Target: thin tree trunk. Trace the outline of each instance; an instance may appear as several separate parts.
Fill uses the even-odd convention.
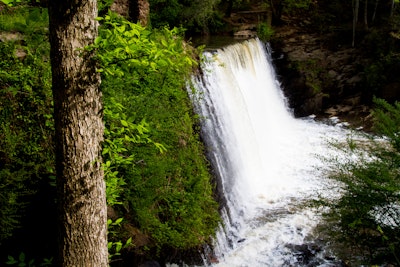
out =
[[[108,266],[106,207],[104,175],[101,165],[101,144],[103,137],[102,107],[100,87],[100,78],[91,54],[84,51],[84,47],[93,43],[97,35],[97,0],[51,0],[49,4],[51,56],[56,145],[57,189],[58,197],[60,234],[59,241],[60,260],[57,266],[80,267],[104,267]]]
[[[365,29],[368,29],[368,0],[365,0],[364,13],[364,25]]]
[[[127,19],[129,19],[130,13],[130,8],[131,10],[130,4],[130,0],[114,0],[110,8],[113,11],[126,18]]]
[[[280,24],[281,20],[282,13],[283,7],[282,1],[280,0],[270,0],[270,6],[272,11],[272,15],[273,15],[272,21],[278,24]]]
[[[359,0],[354,0],[352,1],[353,15],[353,30],[352,47],[356,46],[355,45],[355,42],[356,28],[358,21],[359,4]]]
[[[393,15],[395,4],[395,0],[392,0],[391,2],[390,17],[394,16]]]
[[[377,9],[379,2],[379,0],[376,0],[373,14],[372,18],[371,22],[372,20],[372,23],[374,23],[376,16]]]
[[[143,26],[147,26],[150,22],[150,5],[148,0],[131,0],[131,13],[130,15],[133,21],[139,23]]]
[[[225,14],[226,17],[230,17],[232,13],[233,5],[233,0],[229,0],[227,1],[228,3],[227,8]]]

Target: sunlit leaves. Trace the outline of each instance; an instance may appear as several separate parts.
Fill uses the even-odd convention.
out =
[[[212,187],[201,144],[193,131],[194,123],[189,114],[192,110],[185,88],[187,80],[196,64],[196,51],[183,41],[182,30],[177,28],[170,30],[166,28],[149,30],[126,20],[112,13],[108,13],[104,18],[99,18],[101,25],[100,35],[91,48],[96,52],[99,65],[98,71],[102,72],[102,82],[105,106],[105,140],[103,146],[103,154],[107,185],[107,201],[109,205],[122,204],[113,207],[117,209],[129,210],[127,217],[134,216],[135,226],[149,235],[158,249],[164,246],[179,248],[185,248],[198,246],[213,234],[218,221],[217,204],[212,197]],[[121,248],[115,244],[111,248]]]
[[[100,72],[104,72],[104,75],[123,76],[125,72],[140,72],[140,69],[147,68],[156,72],[166,72],[170,68],[177,71],[190,69],[196,62],[192,57],[190,50],[186,48],[179,29],[174,29],[170,30],[166,28],[159,30],[150,31],[138,24],[134,24],[111,12],[103,18],[97,18],[102,24],[100,31],[100,36],[96,39],[92,48],[97,49],[97,57],[101,65]]]

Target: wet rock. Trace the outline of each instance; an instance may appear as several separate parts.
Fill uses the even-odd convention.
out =
[[[306,100],[305,101],[301,106],[301,110],[299,111],[301,114],[305,114],[303,116],[310,114],[318,113],[321,111],[323,104],[324,95],[322,94],[316,94],[318,95],[314,95],[313,97]]]
[[[297,262],[295,266],[315,267],[320,266],[338,267],[342,267],[347,266],[342,261],[338,260],[333,256],[329,254],[324,249],[324,245],[318,241],[312,243],[298,244],[289,244],[285,246],[290,249],[294,256],[296,256]],[[293,266],[293,264],[290,265]]]
[[[345,105],[356,106],[361,104],[361,96],[359,95],[357,96],[350,97],[348,98],[343,100],[343,104]]]
[[[338,73],[334,70],[330,70],[329,69],[328,74],[331,78],[334,78],[338,76]]]
[[[309,246],[310,245],[305,244],[297,245],[291,244],[287,246],[287,247],[292,250],[293,254],[296,256],[298,263],[305,264],[309,264],[315,256],[315,254],[316,252],[310,249]]]
[[[353,84],[360,83],[362,81],[362,77],[360,75],[356,75],[352,77],[347,81],[349,84]]]

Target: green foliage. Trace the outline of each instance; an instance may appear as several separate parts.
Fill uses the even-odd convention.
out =
[[[114,1],[115,0],[99,0],[97,1],[98,5],[98,12],[100,15],[105,14],[107,13]]]
[[[111,263],[114,259],[114,258],[121,255],[121,250],[125,249],[131,246],[132,246],[132,237],[131,237],[123,243],[122,241],[118,240],[116,242],[116,238],[118,238],[118,233],[121,232],[121,224],[123,220],[123,218],[116,219],[118,220],[113,221],[109,218],[107,222],[108,234],[108,243],[109,259]]]
[[[344,150],[349,156],[347,161],[337,163],[333,166],[336,170],[333,176],[343,184],[344,192],[339,201],[332,205],[333,211],[330,215],[339,221],[342,236],[340,237],[358,247],[363,251],[368,264],[380,264],[385,263],[400,264],[399,260],[396,256],[400,250],[400,212],[399,203],[400,181],[399,169],[400,163],[400,142],[399,138],[400,112],[400,104],[390,105],[382,100],[376,100],[377,107],[374,113],[376,132],[382,135],[383,139],[372,138],[366,142],[360,142],[356,140],[349,139],[348,148]],[[354,160],[355,154],[358,160]]]
[[[283,0],[283,4],[285,8],[288,13],[292,12],[293,10],[304,9],[309,9],[312,4],[313,4],[313,0]]]
[[[52,140],[53,125],[50,80],[50,66],[42,61],[42,55],[30,54],[36,47],[21,47],[16,44],[0,42],[0,53],[2,60],[0,64],[0,110],[0,204],[0,241],[11,236],[13,229],[19,226],[19,218],[23,215],[27,197],[34,194],[38,183],[42,179],[48,179],[54,175],[54,168]],[[23,62],[15,57],[16,48],[26,50],[26,57]]]
[[[213,234],[218,221],[217,203],[212,199],[212,188],[202,145],[198,138],[195,117],[185,89],[187,79],[197,64],[195,58],[197,54],[184,42],[182,28],[149,30],[120,18],[113,13],[99,19],[102,24],[99,37],[90,49],[96,49],[99,69],[103,76],[105,139],[103,146],[104,169],[107,187],[107,203],[125,217],[124,222],[136,226],[153,239],[153,245],[161,250],[166,247],[187,249],[202,244]],[[45,9],[15,8],[0,15],[0,27],[4,30],[22,33],[20,39],[12,42],[0,42],[0,156],[0,243],[6,242],[20,226],[33,197],[38,194],[38,183],[54,184],[54,154],[53,143],[54,123],[52,117],[51,75],[49,60],[49,46],[47,36],[47,13]],[[127,238],[121,238],[121,222],[117,221],[109,224],[110,256],[115,257],[132,242]],[[29,264],[29,260],[10,257],[10,264]],[[16,57],[16,52],[23,56]]]
[[[48,14],[46,9],[38,8],[31,8],[28,7],[24,8],[17,8],[1,11],[4,13],[0,15],[0,30],[5,31],[16,31],[21,33],[26,34],[25,38],[42,38],[42,41],[47,41],[46,35],[48,31]],[[33,37],[32,34],[38,35]]]
[[[317,2],[310,0],[267,0],[268,4],[272,11],[274,17],[275,15],[276,19],[280,20],[283,13],[284,13],[290,16],[304,16],[304,14],[307,14],[312,5],[313,5]]]
[[[39,259],[53,253],[49,247],[53,236],[51,220],[54,206],[54,182],[55,178],[53,140],[54,125],[52,115],[51,71],[49,61],[49,47],[47,33],[47,12],[39,8],[28,8],[24,6],[18,6],[0,11],[0,26],[3,36],[18,37],[8,42],[0,42],[0,189],[0,240],[1,250],[0,255],[2,263],[5,255],[19,251],[25,251]],[[35,224],[35,231],[31,231],[33,213],[35,220],[40,218],[41,224]],[[35,239],[37,234],[45,228],[48,234],[40,236],[40,240]],[[22,235],[25,240],[33,240],[34,247],[30,243],[19,240]],[[18,265],[28,264],[31,260],[23,262],[17,257]],[[31,266],[40,266],[34,262]],[[36,254],[31,254],[34,249]]]
[[[392,105],[389,104],[385,101],[381,99],[375,99],[375,103],[377,107],[373,113],[375,121],[374,127],[377,132],[384,136],[388,137],[391,145],[395,150],[396,153],[400,153],[400,139],[398,135],[400,131],[400,104],[398,101]]]
[[[30,5],[34,5],[41,2],[39,1],[41,0],[0,0],[0,2],[2,2],[8,6],[9,7],[18,7]]]
[[[149,31],[140,25],[130,22],[110,11],[104,18],[98,18],[104,25],[100,32],[100,36],[96,39],[93,48],[98,50],[97,57],[102,67],[98,71],[103,72],[107,75],[119,77],[129,74],[134,80],[129,82],[135,84],[139,84],[147,72],[152,73],[159,83],[165,79],[164,75],[169,75],[175,71],[178,75],[188,74],[190,70],[197,62],[191,58],[190,51],[185,48],[181,34],[182,30],[177,28],[171,30],[165,29]]]
[[[219,1],[217,0],[196,0],[192,1],[186,0],[149,0],[151,8],[150,13],[152,25],[156,27],[162,27],[168,25],[172,27],[177,27],[182,25],[191,30],[201,32],[208,31],[209,21],[215,19],[216,11],[216,6]],[[215,20],[213,24],[215,25]]]
[[[46,266],[52,266],[53,264],[53,260],[52,258],[48,259],[47,258],[43,259],[41,263],[37,264],[35,263],[35,259],[28,260],[26,257],[25,253],[21,252],[18,257],[19,258],[15,258],[12,256],[8,256],[8,261],[5,263],[8,265],[14,265],[20,267],[27,267]]]
[[[257,34],[260,39],[264,41],[269,41],[274,33],[274,31],[271,26],[270,26],[266,23],[261,23],[257,25]]]
[[[126,183],[123,177],[124,175],[124,169],[133,168],[135,164],[134,161],[134,155],[129,153],[129,149],[136,145],[141,144],[153,143],[148,136],[147,124],[144,120],[137,124],[135,124],[127,118],[122,105],[116,102],[115,98],[111,97],[104,109],[104,113],[106,125],[105,132],[105,139],[102,152],[104,163],[103,167],[105,172],[107,203],[109,206],[113,206],[117,204],[123,204],[119,200],[122,191]],[[159,148],[161,152],[165,149],[161,144],[155,143],[154,144]]]
[[[117,16],[112,13],[99,20],[103,23],[99,37],[91,49],[96,49],[100,66],[99,70],[103,75],[103,88],[105,105],[106,137],[104,157],[107,167],[120,181],[118,192],[118,208],[129,211],[124,218],[131,218],[127,223],[133,224],[153,239],[154,245],[160,250],[166,247],[185,249],[201,245],[213,234],[218,221],[217,203],[213,200],[210,179],[202,145],[199,140],[198,133],[194,131],[195,123],[191,105],[185,88],[187,79],[196,65],[194,52],[183,40],[180,29],[175,28],[171,30],[165,28],[151,31]],[[118,153],[113,156],[108,154],[111,150]]]
[[[22,43],[27,42],[30,54],[39,57],[43,57],[42,60],[46,62],[49,61],[49,52],[50,46],[48,40],[48,13],[46,9],[35,7],[29,7],[19,6],[12,9],[0,12],[0,31],[4,31],[3,36],[7,36],[7,34],[14,35],[14,39]],[[20,51],[27,50],[22,45],[18,50]],[[46,65],[47,63],[42,64]]]
[[[16,4],[21,2],[21,0],[2,0],[0,1],[9,6],[13,6],[16,5]]]
[[[365,54],[370,60],[364,65],[365,85],[364,85],[366,92],[381,97],[380,93],[385,85],[396,84],[400,82],[400,78],[398,74],[398,67],[400,63],[400,56],[399,52],[400,50],[398,34],[400,30],[399,20],[400,14],[396,8],[391,18],[385,21],[383,26],[370,28],[365,36],[363,40],[363,50]]]

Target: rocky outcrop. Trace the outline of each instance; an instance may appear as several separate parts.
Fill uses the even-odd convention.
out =
[[[274,52],[275,65],[281,84],[295,115],[299,117],[313,114],[323,117],[337,116],[357,127],[368,124],[370,97],[363,90],[364,77],[362,65],[364,60],[360,52],[354,48],[343,46],[332,47],[323,36],[308,32],[302,27],[290,26],[286,25],[276,28],[276,33],[272,45]]]
[[[346,37],[317,33],[312,31],[313,26],[311,21],[303,18],[294,18],[282,17],[280,26],[272,26],[275,33],[271,41],[275,68],[290,106],[297,117],[307,116],[313,114],[319,117],[337,117],[348,122],[355,127],[363,126],[368,129],[370,125],[370,114],[371,94],[365,91],[364,67],[368,62],[360,49],[351,47],[351,40],[346,41]],[[263,8],[254,3],[248,11],[232,12],[229,17],[225,18],[230,33],[237,38],[250,38],[256,36],[257,25],[261,22],[271,24],[271,14],[267,11],[259,11]],[[385,92],[386,96],[399,94],[400,83],[388,85]]]

